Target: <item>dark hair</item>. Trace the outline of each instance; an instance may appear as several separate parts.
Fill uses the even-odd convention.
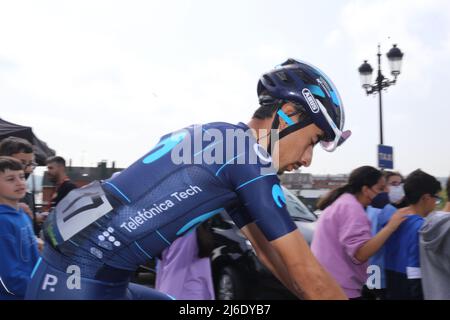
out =
[[[301,105],[288,101],[273,98],[265,95],[260,97],[259,96],[260,106],[254,113],[252,118],[262,120],[267,119],[272,117],[277,110],[287,103],[291,103],[296,110],[295,114],[299,115],[299,122],[309,119],[309,115]]]
[[[66,166],[66,162],[64,158],[60,156],[54,156],[46,159],[46,164],[55,163],[56,163],[65,167]]]
[[[10,170],[15,171],[23,170],[23,166],[21,162],[18,160],[12,157],[6,156],[0,156],[0,172],[4,173],[6,170]]]
[[[253,117],[253,118],[263,120],[269,118],[271,118],[277,109],[279,107],[276,105],[262,105],[254,112]]]
[[[398,172],[394,171],[384,171],[383,174],[387,181],[390,177],[395,176],[399,176],[401,179],[403,183],[404,179],[402,175]]]
[[[414,204],[418,203],[421,197],[426,194],[435,195],[441,190],[441,185],[439,181],[434,177],[419,169],[414,171],[406,178],[404,186],[405,197],[409,204]]]
[[[33,153],[33,148],[31,144],[26,140],[21,138],[15,137],[8,137],[3,140],[0,144],[0,156],[10,156],[17,153]]]
[[[378,183],[378,182],[382,176],[382,172],[375,168],[370,166],[362,166],[352,171],[350,175],[347,183],[343,186],[333,190],[328,193],[318,201],[317,208],[323,210],[329,206],[338,198],[343,194],[346,193],[356,194],[361,191],[364,186],[371,187]]]

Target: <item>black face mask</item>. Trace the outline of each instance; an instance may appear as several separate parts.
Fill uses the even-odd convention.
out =
[[[389,197],[387,192],[381,192],[374,198],[372,200],[371,204],[370,204],[372,207],[381,209],[385,207],[386,205],[390,203]]]

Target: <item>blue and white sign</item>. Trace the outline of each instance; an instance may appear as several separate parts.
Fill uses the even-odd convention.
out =
[[[393,169],[393,147],[391,146],[382,145],[378,145],[378,166],[379,168],[388,169]]]

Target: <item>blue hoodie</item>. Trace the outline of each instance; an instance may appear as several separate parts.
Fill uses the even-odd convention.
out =
[[[388,300],[404,300],[417,299],[422,300],[423,296],[421,282],[421,275],[419,245],[419,231],[424,222],[424,218],[415,214],[410,214],[407,218],[389,238],[384,245],[385,255],[386,295]]]
[[[0,300],[23,299],[25,294],[28,283],[30,280],[32,271],[39,257],[36,240],[32,228],[31,220],[25,212],[20,209],[17,210],[7,205],[0,204]]]

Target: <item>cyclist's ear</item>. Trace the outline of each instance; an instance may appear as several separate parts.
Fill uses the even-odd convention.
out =
[[[287,115],[294,114],[292,113],[297,113],[297,110],[294,104],[290,102],[287,102],[282,105],[281,110]]]

